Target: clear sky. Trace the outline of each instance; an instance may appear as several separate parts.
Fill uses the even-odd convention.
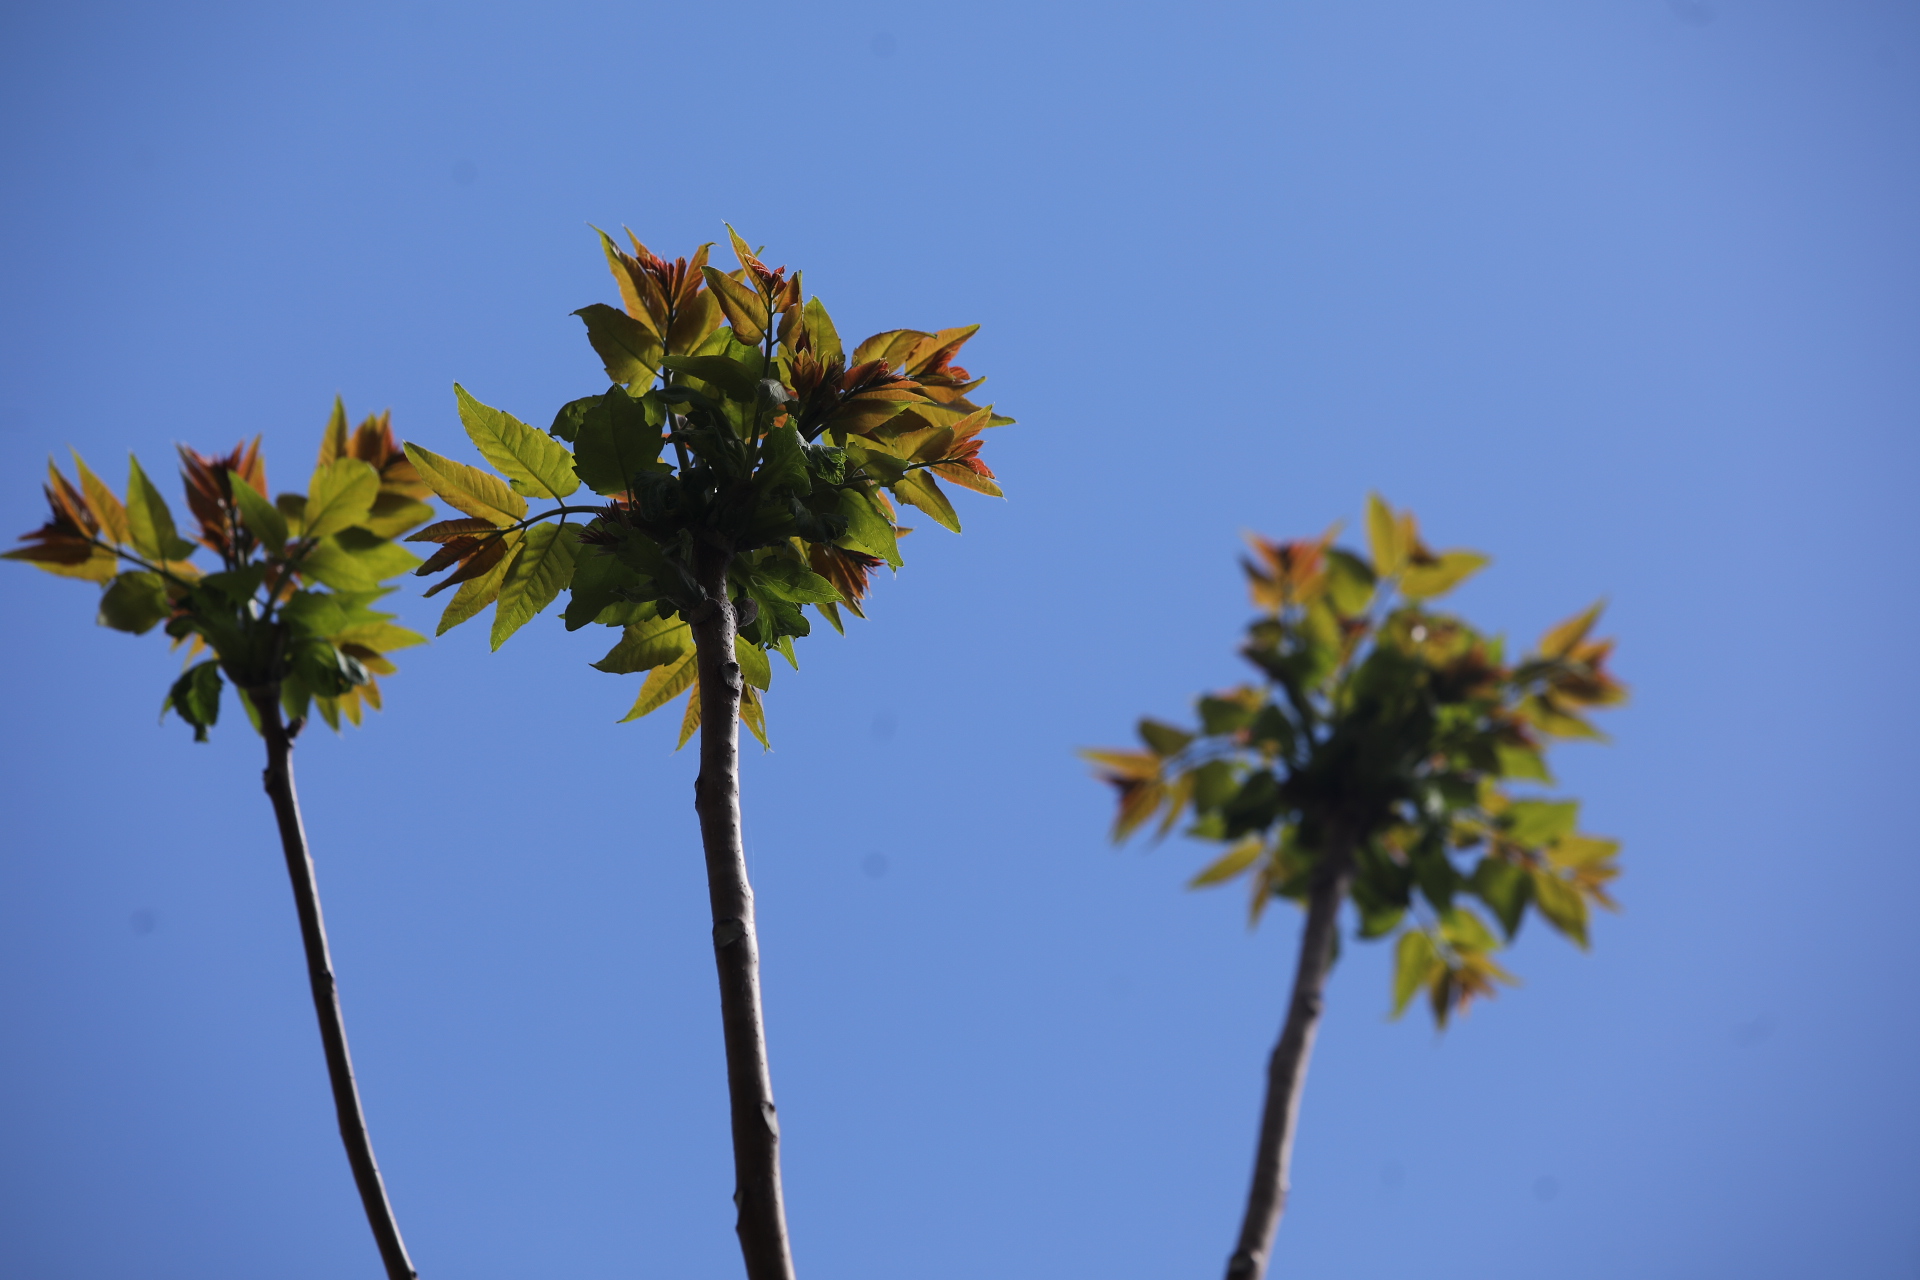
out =
[[[1616,744],[1559,752],[1590,828],[1625,840],[1624,914],[1599,920],[1592,954],[1530,931],[1510,959],[1526,982],[1448,1032],[1390,1021],[1384,949],[1348,946],[1313,1069],[1276,1277],[1879,1279],[1920,1275],[1920,1141],[1913,530],[1920,375],[1920,10],[1871,0],[1291,0],[1273,4],[6,5],[0,32],[0,528],[37,525],[42,459],[71,442],[117,480],[130,447],[163,474],[175,439],[210,449],[262,431],[275,484],[298,487],[334,393],[441,452],[463,451],[450,384],[535,422],[605,384],[570,310],[614,297],[589,222],[683,253],[731,222],[805,275],[848,332],[982,323],[966,361],[1018,422],[989,443],[1008,501],[960,496],[964,537],[925,527],[861,624],[808,640],[768,701],[775,751],[748,760],[746,807],[795,1245],[802,1275],[840,1279],[1218,1275],[1245,1194],[1263,1064],[1281,1015],[1298,913],[1248,933],[1240,891],[1183,892],[1204,849],[1110,850],[1108,797],[1071,754],[1237,678],[1238,532],[1297,536],[1358,515],[1369,488],[1417,511],[1433,541],[1495,556],[1458,605],[1518,641],[1603,595],[1635,702],[1610,720]],[[736,1276],[720,1039],[686,753],[672,753],[673,717],[616,726],[638,680],[589,670],[606,643],[541,620],[493,656],[477,626],[410,653],[367,729],[304,739],[298,761],[357,1064],[393,1200],[427,1279]],[[336,1137],[255,738],[224,722],[206,747],[153,716],[176,665],[162,643],[94,628],[89,587],[5,565],[0,794],[0,1272],[33,1280],[373,1277],[378,1269]],[[439,606],[407,592],[402,616],[430,630]]]

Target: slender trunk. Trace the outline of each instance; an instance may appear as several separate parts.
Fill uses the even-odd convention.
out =
[[[1343,840],[1335,838],[1311,888],[1292,993],[1282,1032],[1271,1056],[1252,1185],[1237,1247],[1227,1266],[1227,1280],[1260,1280],[1265,1275],[1290,1183],[1291,1156],[1307,1068],[1323,1010],[1324,990],[1336,947],[1339,912],[1353,877],[1350,853]]]
[[[784,1213],[779,1164],[779,1127],[772,1093],[761,1002],[753,897],[745,861],[739,800],[738,746],[742,675],[735,653],[737,621],[728,593],[728,553],[702,547],[695,570],[707,600],[693,614],[700,701],[700,772],[694,788],[709,883],[715,957],[719,980],[736,1176],[736,1228],[749,1280],[792,1280],[794,1273]]]
[[[274,807],[301,928],[306,963],[343,1145],[389,1280],[414,1280],[417,1274],[410,1261],[376,1163],[354,1077],[322,916],[314,866],[309,852],[295,790],[291,761],[292,741],[282,718],[277,689],[263,689],[252,699],[260,714],[269,759],[263,782]]]

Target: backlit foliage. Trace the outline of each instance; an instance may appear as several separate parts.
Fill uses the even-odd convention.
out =
[[[75,455],[77,486],[50,461],[46,492],[52,516],[5,557],[103,586],[97,621],[136,635],[160,627],[187,651],[185,668],[162,704],[193,727],[198,741],[217,720],[224,677],[245,691],[275,691],[295,732],[312,707],[337,730],[341,716],[358,725],[365,707],[382,705],[377,677],[395,671],[389,652],[425,641],[371,606],[394,588],[381,584],[421,563],[392,539],[432,517],[427,488],[394,441],[387,414],[374,415],[350,432],[344,407],[336,401],[306,494],[284,492],[271,500],[258,438],[223,455],[205,455],[181,446],[181,474],[195,528],[183,538],[160,491],[133,458],[124,502]]]
[[[669,263],[629,235],[631,252],[600,236],[623,305],[592,304],[577,312],[612,386],[562,406],[544,434],[455,387],[461,421],[492,473],[408,443],[406,451],[428,485],[465,517],[434,524],[413,537],[440,545],[418,573],[449,571],[427,594],[457,588],[438,626],[441,633],[492,606],[494,648],[568,591],[563,619],[569,631],[597,623],[622,633],[596,668],[614,674],[647,673],[627,719],[643,716],[691,689],[679,741],[698,728],[697,674],[688,615],[704,603],[693,568],[700,545],[724,550],[740,626],[737,654],[746,682],[740,717],[765,744],[763,703],[775,652],[797,668],[793,640],[810,632],[806,606],[840,630],[843,610],[859,616],[875,568],[900,567],[896,499],[957,532],[960,522],[938,479],[997,497],[1001,491],[979,454],[982,430],[1013,421],[968,400],[981,381],[952,362],[978,326],[930,332],[901,329],[876,334],[847,351],[820,300],[803,296],[800,273],[770,268],[729,229],[739,268],[729,273],[707,264],[708,246]],[[583,488],[599,498],[592,505],[565,501]],[[528,498],[560,504],[529,515]]]
[[[1553,628],[1532,653],[1510,663],[1501,642],[1431,604],[1488,562],[1475,552],[1428,550],[1410,513],[1395,513],[1376,496],[1369,508],[1370,556],[1333,545],[1337,528],[1317,539],[1278,543],[1255,538],[1244,566],[1258,616],[1240,652],[1264,678],[1198,699],[1198,724],[1187,729],[1146,719],[1138,727],[1145,749],[1084,752],[1119,793],[1116,842],[1155,822],[1162,837],[1186,821],[1186,834],[1227,847],[1190,882],[1196,887],[1247,879],[1254,921],[1275,896],[1303,902],[1334,830],[1345,834],[1356,862],[1352,893],[1362,939],[1397,935],[1393,999],[1396,1015],[1423,990],[1439,1023],[1512,978],[1493,958],[1531,910],[1584,949],[1590,904],[1609,907],[1618,843],[1577,832],[1577,802],[1515,793],[1514,784],[1551,783],[1542,752],[1554,738],[1598,738],[1584,712],[1623,701],[1624,690],[1605,669],[1612,641],[1592,638],[1599,605]]]

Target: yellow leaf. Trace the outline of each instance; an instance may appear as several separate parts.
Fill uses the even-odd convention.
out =
[[[1384,578],[1398,572],[1410,549],[1402,542],[1402,526],[1384,500],[1377,494],[1369,494],[1367,520],[1368,534],[1373,567],[1377,576]]]
[[[1542,655],[1551,658],[1565,658],[1587,636],[1597,621],[1604,607],[1605,601],[1596,603],[1585,611],[1555,626],[1543,638],[1539,647]]]
[[[526,513],[526,501],[498,478],[471,466],[434,453],[409,442],[404,446],[407,456],[428,486],[442,499],[467,515],[488,520],[502,528],[517,523]]]
[[[740,709],[740,719],[753,734],[764,750],[771,749],[765,727],[763,703],[759,691],[749,684],[743,687]]]
[[[342,398],[337,395],[329,420],[323,431],[323,438],[316,465],[324,467],[343,457],[349,456],[349,442],[348,421]]]
[[[1257,835],[1250,834],[1233,845],[1222,855],[1189,880],[1187,887],[1191,889],[1221,884],[1234,879],[1246,872],[1252,866],[1264,847],[1262,839]]]
[[[1429,935],[1422,929],[1410,929],[1402,934],[1396,948],[1393,987],[1393,1017],[1400,1017],[1415,994],[1432,983],[1435,978],[1444,974],[1446,967]]]
[[[696,653],[691,650],[675,662],[654,668],[649,673],[630,711],[619,723],[625,723],[642,717],[657,709],[694,684],[697,678]]]
[[[891,487],[895,495],[905,502],[926,512],[938,523],[956,533],[961,532],[961,525],[951,503],[925,469],[908,474]]]
[[[1485,555],[1468,551],[1449,551],[1441,553],[1434,564],[1415,564],[1406,569],[1400,580],[1400,590],[1410,600],[1427,600],[1444,594],[1491,562]]]
[[[676,751],[684,747],[700,725],[702,712],[699,685],[696,675],[690,686],[690,690],[676,746]]]
[[[1145,780],[1155,779],[1159,776],[1161,764],[1160,757],[1146,752],[1093,749],[1082,749],[1077,753],[1083,758],[1101,766],[1122,778]]]

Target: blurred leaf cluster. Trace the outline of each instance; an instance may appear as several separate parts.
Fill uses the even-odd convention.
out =
[[[1120,842],[1149,824],[1226,846],[1191,882],[1196,887],[1247,879],[1255,922],[1274,897],[1305,901],[1321,861],[1336,846],[1351,850],[1360,938],[1397,937],[1393,998],[1396,1015],[1423,991],[1439,1024],[1513,978],[1494,958],[1531,912],[1584,948],[1591,905],[1609,907],[1618,843],[1578,831],[1578,803],[1518,789],[1551,782],[1543,751],[1554,738],[1599,738],[1586,714],[1624,700],[1625,690],[1606,670],[1612,642],[1593,637],[1599,605],[1551,628],[1532,652],[1510,661],[1502,642],[1434,604],[1488,562],[1471,550],[1432,551],[1422,542],[1415,520],[1374,496],[1369,505],[1367,555],[1335,544],[1338,527],[1315,539],[1277,543],[1253,537],[1243,566],[1258,613],[1240,651],[1261,679],[1198,699],[1196,724],[1182,727],[1146,719],[1137,727],[1143,748],[1084,752],[1119,793],[1113,836]]]

